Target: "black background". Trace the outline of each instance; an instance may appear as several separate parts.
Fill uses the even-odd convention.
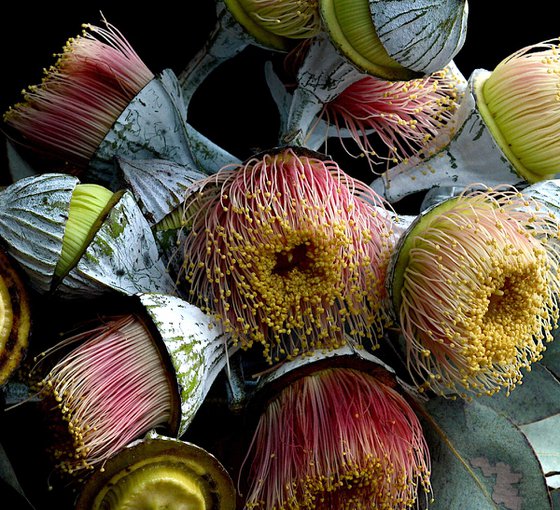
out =
[[[139,3],[107,2],[74,3],[70,9],[51,2],[31,5],[23,2],[10,4],[3,9],[3,28],[0,32],[3,59],[0,96],[0,111],[4,112],[9,106],[20,99],[22,89],[41,80],[43,69],[54,63],[53,54],[59,52],[68,38],[80,33],[82,23],[101,24],[101,13],[121,31],[154,74],[168,67],[179,74],[194,53],[201,47],[214,24],[215,13],[214,2],[210,0],[176,3],[161,1],[139,7]],[[278,54],[254,47],[249,47],[239,55],[225,64],[208,79],[191,104],[189,122],[220,145],[242,159],[257,150],[274,146],[277,140],[277,124],[276,109],[264,82],[263,62],[277,58]],[[560,35],[557,16],[550,10],[550,2],[534,1],[517,7],[511,2],[484,2],[470,0],[467,39],[455,62],[466,77],[476,68],[493,69],[500,60],[521,47]],[[349,173],[368,180],[371,176],[360,169],[344,168]],[[4,161],[0,173],[6,182],[7,176]]]
[[[54,63],[54,54],[59,52],[68,38],[80,33],[82,23],[100,24],[101,13],[124,34],[139,55],[155,74],[168,67],[178,74],[203,44],[214,23],[215,4],[210,0],[187,2],[180,3],[161,1],[139,7],[139,3],[103,2],[74,3],[71,8],[47,2],[35,5],[22,2],[9,4],[3,8],[1,39],[2,71],[0,79],[0,111],[4,112],[9,106],[19,100],[21,89],[41,81],[42,69]],[[214,141],[240,158],[245,158],[255,151],[274,146],[277,141],[277,120],[276,109],[264,82],[263,62],[278,58],[277,54],[255,47],[249,47],[216,71],[197,93],[191,106],[188,121]],[[483,2],[476,0],[470,3],[466,43],[454,61],[466,77],[476,68],[493,69],[502,58],[527,45],[559,36],[558,17],[550,8],[551,2],[537,1],[522,3],[523,7],[514,7],[512,2]],[[33,480],[35,473],[41,472],[40,455],[34,456],[35,444],[31,435],[41,424],[26,421],[12,443],[9,437],[0,437],[17,471],[18,477],[38,508],[51,508],[58,495],[45,496],[46,480]],[[9,182],[3,145],[0,149],[0,184]],[[345,168],[348,172],[366,180],[372,177],[359,169]],[[18,425],[16,411],[8,419],[6,430]],[[3,498],[7,494],[0,483],[0,508],[6,508]],[[219,417],[209,429],[228,426]]]

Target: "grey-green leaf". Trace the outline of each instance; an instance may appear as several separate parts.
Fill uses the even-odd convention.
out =
[[[560,378],[560,328],[557,328],[553,333],[555,340],[548,344],[547,343],[547,348],[543,355],[541,362],[544,366],[559,378]]]
[[[492,409],[476,401],[450,400],[439,398],[428,401],[424,406],[427,415],[422,418],[432,458],[432,483],[435,501],[429,506],[430,510],[446,510],[460,508],[482,510],[550,510],[552,506],[544,475],[535,454],[521,430],[505,417]]]
[[[539,458],[549,486],[556,489],[560,487],[560,468],[560,415],[554,415],[542,420],[522,426],[521,429],[525,434],[529,440]]]
[[[523,425],[538,421],[556,415],[560,415],[560,382],[555,375],[540,363],[534,363],[530,372],[525,373],[521,384],[512,390],[509,395],[503,391],[494,395],[486,397],[479,397],[477,401],[492,408],[498,412],[506,416],[517,425]]]
[[[554,510],[560,510],[560,489],[556,490],[552,490],[551,494],[553,505]]]
[[[16,181],[22,178],[29,177],[37,174],[37,172],[21,155],[14,144],[13,145],[8,139],[6,142],[6,154],[8,162],[8,167],[12,181]]]

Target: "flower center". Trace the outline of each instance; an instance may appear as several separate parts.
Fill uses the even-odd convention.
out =
[[[339,301],[344,302],[343,289],[344,283],[340,277],[339,265],[344,263],[344,258],[341,254],[350,245],[350,241],[344,231],[333,225],[331,231],[320,231],[315,225],[299,228],[289,228],[284,224],[284,230],[264,239],[256,239],[257,232],[248,236],[250,246],[244,243],[235,247],[230,246],[241,266],[247,269],[243,272],[249,286],[240,288],[240,294],[263,319],[272,335],[289,334],[293,329],[316,330],[319,338],[324,334],[323,325],[327,315],[325,311]],[[260,324],[254,332],[259,337]]]
[[[308,256],[308,247],[304,244],[299,244],[288,250],[283,250],[276,254],[276,264],[273,270],[274,273],[284,277],[290,274],[294,270],[298,269],[304,271],[309,271],[312,265],[312,260],[310,256]]]
[[[480,367],[495,365],[514,366],[518,350],[529,349],[533,352],[531,360],[539,354],[540,350],[536,344],[532,345],[531,338],[538,335],[542,326],[541,322],[546,309],[547,283],[543,277],[547,270],[546,259],[540,258],[507,268],[499,268],[489,284],[479,290],[487,296],[480,301],[480,312],[475,315],[471,331],[476,334],[478,340],[467,346],[465,350],[470,361],[470,369],[476,373]]]
[[[385,291],[383,284],[392,241],[390,221],[380,212],[382,204],[369,187],[348,177],[332,162],[296,155],[291,149],[250,161],[241,167],[224,168],[214,177],[202,183],[201,192],[191,196],[186,204],[187,212],[193,207],[197,211],[192,228],[182,248],[185,255],[184,274],[189,295],[206,312],[212,314],[244,349],[261,343],[265,359],[270,362],[292,357],[314,349],[339,347],[347,342],[347,334],[358,341],[375,338],[385,325],[381,304]]]
[[[483,202],[480,195],[460,198],[449,202],[437,213],[438,207],[428,215],[415,236],[405,271],[400,304],[401,322],[412,369],[424,378],[424,385],[443,394],[460,391],[462,396],[492,394],[504,387],[508,392],[522,381],[522,370],[539,360],[558,318],[556,269],[558,261],[554,241],[558,229],[551,220],[523,209],[528,202],[518,203],[519,196],[498,197],[502,202]]]

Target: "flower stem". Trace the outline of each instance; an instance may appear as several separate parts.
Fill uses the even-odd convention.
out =
[[[322,34],[313,41],[298,73],[298,86],[295,90],[280,138],[280,142],[300,146],[306,146],[308,138],[311,134],[313,125],[317,120],[317,115],[322,109],[324,104],[333,99],[349,85],[363,76],[361,72],[340,55],[334,48],[326,35]]]
[[[180,73],[179,78],[183,93],[183,98],[187,108],[194,94],[198,88],[211,73],[223,63],[236,55],[252,42],[251,38],[223,4],[219,1],[216,24],[205,44],[189,63],[185,69]]]

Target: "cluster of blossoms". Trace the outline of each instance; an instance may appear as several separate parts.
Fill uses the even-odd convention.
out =
[[[25,90],[23,99],[3,116],[14,145],[51,158],[53,169],[77,180],[14,176],[15,184],[0,195],[0,233],[8,254],[21,263],[40,299],[49,300],[59,284],[72,300],[115,297],[113,314],[100,314],[63,340],[47,348],[33,374],[41,373],[37,392],[52,435],[50,452],[58,472],[82,490],[77,509],[138,507],[248,509],[409,509],[429,506],[433,495],[431,454],[421,418],[430,415],[422,403],[438,397],[464,400],[514,391],[533,364],[541,359],[559,319],[560,220],[554,213],[554,199],[541,200],[524,189],[551,177],[558,167],[559,59],[556,43],[548,42],[518,51],[481,80],[463,80],[451,61],[462,45],[466,0],[444,26],[446,34],[426,34],[428,50],[416,35],[423,17],[398,24],[404,48],[395,48],[383,27],[400,19],[385,20],[368,2],[320,1],[223,0],[215,43],[232,47],[209,46],[178,79],[171,71],[154,76],[116,28],[87,26],[82,35],[69,41],[41,84]],[[186,119],[193,88],[221,57],[256,39],[257,44],[287,51],[296,79],[277,97],[286,131],[279,134],[280,144],[240,161],[198,134]],[[392,201],[327,154],[326,141],[335,135],[350,155],[352,143],[371,169],[382,161],[387,166],[381,176],[412,181],[432,178],[432,160],[442,151],[454,161],[454,142],[471,120],[479,127],[466,150],[476,153],[478,138],[486,140],[514,178],[491,188],[482,178],[414,215],[398,214]],[[236,490],[228,472],[210,452],[187,446],[188,428],[219,374],[225,372],[231,406],[236,362],[241,365],[243,395],[252,402],[242,409],[256,422],[238,468],[239,486]],[[114,243],[129,227],[140,244],[139,251]],[[280,388],[265,379],[293,366],[292,379]],[[373,356],[388,346],[402,373]],[[318,52],[331,67],[309,69],[311,51]],[[425,9],[430,22],[442,13]],[[24,223],[31,229],[25,235],[16,232]]]

